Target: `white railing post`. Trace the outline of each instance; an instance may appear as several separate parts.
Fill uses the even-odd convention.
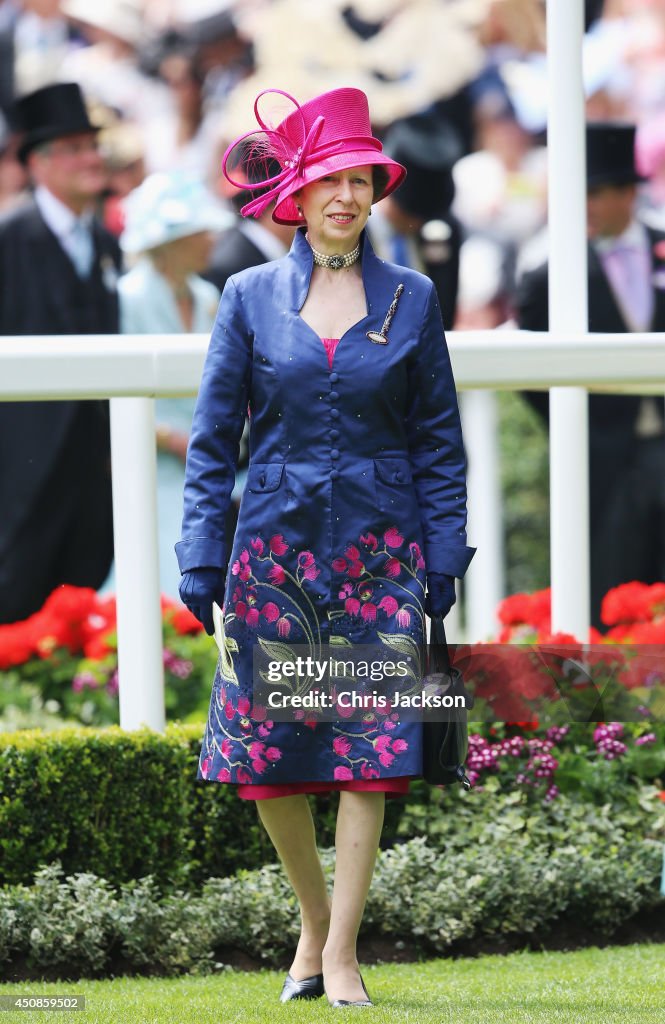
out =
[[[495,392],[474,389],[465,392],[459,397],[468,465],[467,476],[468,504],[468,543],[478,548],[464,579],[465,593],[465,632],[467,642],[483,641],[495,635],[497,630],[496,612],[498,604],[505,594],[504,572],[503,523],[500,476],[499,427]]]
[[[120,727],[126,730],[138,729],[143,724],[162,732],[165,726],[164,683],[157,530],[155,415],[153,398],[119,398],[111,398],[111,429],[115,562],[117,609],[119,696]]]
[[[558,333],[588,331],[586,211],[585,106],[582,71],[583,3],[579,0],[558,0],[547,5],[548,91],[548,205],[549,257],[549,330]],[[590,620],[589,551],[588,398],[583,388],[553,388],[550,392],[550,446],[552,631],[567,631],[586,643]]]

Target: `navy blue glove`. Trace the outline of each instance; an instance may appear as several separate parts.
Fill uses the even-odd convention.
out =
[[[439,616],[445,617],[456,602],[455,577],[450,575],[431,572],[427,576],[427,594],[425,600],[425,610],[428,616],[432,617]]]
[[[179,589],[180,598],[189,610],[203,625],[208,635],[212,635],[214,631],[212,608],[213,601],[217,602],[221,607],[224,601],[225,579],[225,572],[221,568],[211,567],[202,567],[183,572]]]

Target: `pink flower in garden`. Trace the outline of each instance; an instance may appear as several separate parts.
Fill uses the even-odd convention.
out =
[[[201,767],[201,773],[203,778],[207,779],[208,775],[213,759],[210,755],[203,760]]]
[[[333,560],[332,564],[332,568],[334,572],[339,573],[345,572],[347,565],[346,559],[338,557]]]
[[[347,571],[348,576],[352,578],[357,578],[361,576],[365,570],[364,562],[358,560],[351,563],[348,568]]]
[[[401,569],[401,563],[397,558],[391,557],[387,559],[387,560],[384,566],[384,570],[387,576],[391,578],[396,578],[400,575]]]
[[[269,545],[270,551],[274,554],[281,556],[285,554],[288,550],[288,545],[285,543],[283,535],[279,534],[270,538]]]
[[[351,769],[346,766],[337,766],[334,770],[334,779],[340,781],[348,781],[353,779],[353,773]]]
[[[259,556],[263,554],[264,548],[264,544],[263,540],[259,537],[251,539],[250,544],[254,550]]]
[[[224,738],[221,743],[220,747],[222,755],[227,759],[230,757],[232,750],[232,741],[228,738]]]
[[[244,784],[251,783],[252,779],[251,774],[248,769],[243,766],[239,766],[237,770],[237,782]]]
[[[357,615],[360,609],[360,601],[356,598],[347,598],[345,602],[345,610],[348,614],[353,615]]]
[[[396,617],[396,621],[399,626],[403,628],[407,628],[410,624],[411,620],[411,613],[406,609],[402,608],[397,611]]]
[[[284,583],[286,576],[284,568],[280,565],[274,564],[268,573],[268,580],[275,585],[279,586]]]
[[[657,738],[655,733],[651,732],[636,738],[635,743],[637,745],[648,745],[656,742]]]
[[[291,625],[289,620],[284,617],[280,617],[277,622],[277,628],[278,634],[281,638],[285,638],[289,636],[291,629]]]
[[[405,752],[408,749],[409,743],[403,739],[398,738],[398,739],[393,740],[392,747],[394,753],[397,754]]]
[[[389,749],[392,741],[390,737],[384,734],[379,736],[374,742],[374,746],[376,750],[380,752],[384,752]]]
[[[366,535],[361,535],[359,539],[361,544],[365,545],[375,551],[378,545],[377,537],[369,531]]]
[[[225,703],[224,712],[225,716],[229,721],[234,718],[235,714],[235,710],[231,701],[229,700]]]
[[[347,756],[352,746],[350,742],[346,737],[338,736],[333,740],[333,748],[336,754],[343,756]]]
[[[358,560],[360,556],[360,552],[358,548],[353,545],[349,545],[345,551],[345,555],[348,560],[352,562]]]
[[[259,622],[260,615],[258,609],[254,608],[250,608],[247,612],[245,618],[247,625],[253,628],[257,626]]]
[[[267,621],[271,623],[276,621],[280,615],[280,611],[277,605],[272,602],[267,602],[261,610],[261,614],[265,617]]]
[[[378,778],[380,774],[378,768],[366,761],[362,763],[360,770],[361,777],[364,779]]]
[[[238,698],[237,706],[238,708],[238,713],[243,716],[247,716],[250,711],[250,702],[248,698],[243,695]]]
[[[257,774],[262,774],[268,766],[268,762],[262,758],[257,758],[252,760],[252,767]]]
[[[255,741],[249,744],[249,752],[250,758],[254,759],[258,758],[262,756],[265,750],[265,744],[261,742]]]
[[[228,767],[223,767],[220,771],[217,776],[217,781],[222,782],[230,782],[231,778],[231,773]]]
[[[379,754],[379,761],[383,766],[388,767],[391,765],[394,760],[394,754],[390,752],[386,751]]]
[[[282,757],[282,753],[280,749],[274,746],[269,746],[265,752],[265,756],[268,761],[273,762],[278,761]]]
[[[384,540],[387,546],[395,548],[399,547],[404,543],[404,539],[401,535],[396,527],[390,527],[384,534]]]
[[[361,609],[361,617],[366,621],[375,621],[377,616],[377,607],[374,603],[368,602],[363,605]]]
[[[379,603],[378,607],[385,612],[388,617],[394,615],[398,608],[398,602],[391,595],[385,595]]]

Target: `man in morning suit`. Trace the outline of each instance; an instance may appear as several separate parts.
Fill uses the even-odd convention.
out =
[[[33,198],[0,221],[0,335],[118,333],[117,281],[121,256],[115,239],[95,220],[91,208],[104,187],[105,178],[94,126],[90,121],[78,85],[57,83],[25,96],[16,102],[12,118],[20,136],[18,155],[27,168],[34,188]],[[57,401],[49,402],[0,402],[0,624],[20,620],[37,611],[54,588],[63,583],[99,588],[108,573],[113,554],[108,402],[98,401]]]
[[[650,583],[665,579],[665,411],[662,397],[593,394],[589,396],[591,603],[592,623],[599,628],[602,596],[614,586],[635,580]],[[665,332],[665,235],[645,225],[636,216],[636,186],[643,179],[636,173],[634,155],[635,127],[628,125],[597,123],[587,125],[587,187],[589,328],[590,332]],[[525,274],[518,287],[517,306],[519,324],[522,329],[543,331],[548,329],[548,287],[547,264]],[[530,403],[548,420],[548,393],[525,393]]]

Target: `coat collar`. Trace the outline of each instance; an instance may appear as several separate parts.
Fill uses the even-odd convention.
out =
[[[293,285],[291,297],[293,310],[299,311],[303,306],[309,290],[314,263],[311,248],[305,236],[306,228],[301,226],[296,231],[291,248],[286,258],[292,273],[292,281]],[[368,313],[369,315],[378,300],[377,289],[381,284],[381,269],[386,264],[375,255],[365,228],[360,235],[361,253],[360,259],[363,283],[365,289]],[[383,281],[384,289],[387,284]]]

